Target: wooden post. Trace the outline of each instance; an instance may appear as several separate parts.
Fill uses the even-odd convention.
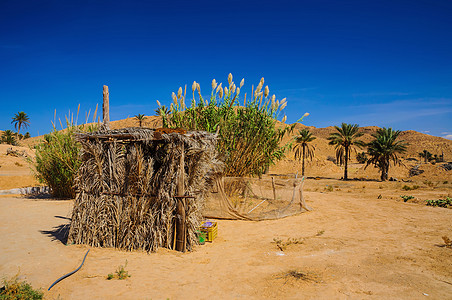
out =
[[[185,212],[185,198],[177,198],[176,213],[176,250],[184,252],[186,251],[186,234],[185,221],[186,217]],[[179,172],[177,180],[177,196],[181,197],[185,196],[184,181],[184,177],[185,173],[184,168],[184,144],[182,143],[180,147],[181,153],[179,167]]]
[[[104,126],[108,129],[110,129],[109,122],[110,121],[109,116],[109,95],[108,86],[104,85],[103,88],[103,122]]]
[[[273,176],[271,177],[272,181],[273,196],[273,198],[276,202],[276,194],[275,187],[274,178]]]

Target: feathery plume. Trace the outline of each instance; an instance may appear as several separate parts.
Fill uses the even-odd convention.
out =
[[[217,87],[216,93],[217,92],[218,93],[221,89],[222,91],[222,83],[220,83]]]
[[[240,88],[242,88],[244,84],[244,78],[243,78],[240,83]]]
[[[212,82],[212,90],[213,90],[217,87],[217,83],[215,79],[213,79]]]
[[[240,93],[240,88],[239,87],[235,90],[237,91],[237,95],[241,94]]]
[[[182,95],[182,90],[183,92],[182,87],[180,87],[177,94],[177,98],[179,99]]]
[[[267,97],[268,97],[269,91],[268,85],[266,86],[265,87],[264,92],[264,96]]]
[[[283,102],[285,103],[281,102],[280,109],[281,110],[282,110],[287,106],[287,102]]]
[[[173,101],[177,101],[176,95],[173,91],[172,93],[172,97]]]
[[[232,73],[229,73],[228,78],[228,83],[231,84],[232,83],[232,79],[233,79]]]
[[[225,86],[224,91],[225,96],[229,95],[228,94],[228,88],[226,87]]]
[[[287,116],[285,115],[282,120],[282,123],[285,123],[287,119]]]
[[[160,104],[159,100],[156,100],[157,103],[160,108],[161,106],[161,102]]]
[[[195,80],[192,85],[192,91],[194,92],[196,90],[197,84]]]
[[[236,85],[234,84],[232,84],[232,88],[230,89],[232,89],[231,93],[234,94],[236,90]]]
[[[219,90],[219,98],[221,99],[223,96],[223,89],[221,88]],[[220,86],[221,87],[221,83]]]

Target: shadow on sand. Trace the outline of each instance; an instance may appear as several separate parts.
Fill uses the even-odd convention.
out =
[[[63,224],[53,227],[53,229],[51,230],[41,230],[39,231],[40,233],[52,238],[52,241],[59,241],[65,245],[67,244],[68,235],[70,227],[70,223],[65,223],[67,224]],[[60,216],[55,216],[53,217],[63,219],[71,221],[70,220],[72,219],[66,217]]]

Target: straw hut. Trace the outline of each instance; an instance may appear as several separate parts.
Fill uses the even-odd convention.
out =
[[[128,128],[110,131],[107,126],[99,131],[92,133],[79,133],[76,137],[82,146],[81,155],[82,163],[75,181],[76,195],[68,239],[68,243],[85,244],[100,247],[112,247],[128,250],[139,249],[147,251],[155,251],[159,246],[182,251],[191,250],[197,242],[196,232],[202,219],[201,211],[213,180],[222,172],[223,163],[217,158],[216,143],[216,135],[205,132],[187,132],[183,130],[136,128]]]

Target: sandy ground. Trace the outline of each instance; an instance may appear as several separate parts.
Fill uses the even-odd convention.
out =
[[[452,191],[452,183],[437,182],[432,186],[420,183],[418,189],[409,192],[402,190],[402,182],[351,181],[345,182],[335,179],[308,179],[305,185],[305,198],[314,211],[278,220],[255,222],[218,220],[219,236],[214,242],[198,247],[192,253],[182,253],[161,249],[156,253],[130,252],[76,245],[66,245],[62,242],[63,226],[68,223],[73,202],[0,196],[0,276],[11,277],[19,271],[21,278],[45,290],[58,278],[79,266],[86,251],[90,249],[85,264],[80,271],[62,281],[45,294],[46,299],[249,299],[452,299],[452,249],[443,247],[442,235],[452,237],[452,209],[428,207],[422,203],[422,199],[443,197]],[[132,277],[125,280],[106,280],[107,274],[112,273],[127,261],[126,269]],[[299,240],[299,244],[290,244],[282,252],[274,242],[274,238],[286,241],[290,238]],[[419,203],[404,203],[398,195],[413,194]],[[300,280],[291,275],[297,272],[304,274]]]

